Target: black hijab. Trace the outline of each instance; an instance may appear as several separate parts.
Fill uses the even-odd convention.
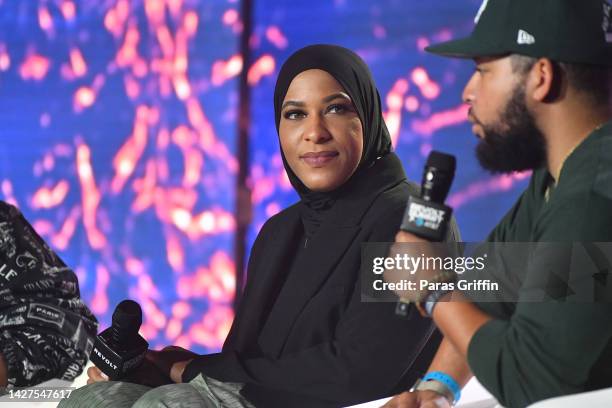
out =
[[[389,153],[392,148],[390,136],[383,118],[380,97],[371,73],[364,61],[354,51],[335,45],[311,45],[297,51],[288,58],[281,68],[276,84],[274,95],[275,121],[277,134],[279,130],[282,104],[292,80],[304,70],[319,69],[327,72],[342,86],[351,99],[362,124],[363,132],[363,151],[361,159],[355,172],[342,186],[332,192],[314,192],[306,187],[291,169],[281,148],[281,154],[284,166],[292,185],[300,196],[303,204],[302,216],[307,238],[314,234],[322,221],[323,215],[333,204],[335,200],[351,190],[350,186],[355,183],[359,183],[363,172],[374,164],[377,159]]]

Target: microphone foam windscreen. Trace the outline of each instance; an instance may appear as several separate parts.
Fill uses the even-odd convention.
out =
[[[112,325],[128,332],[137,332],[142,324],[142,311],[140,306],[138,303],[131,300],[124,300],[117,305],[112,317]]]
[[[449,173],[454,174],[456,169],[456,158],[452,155],[433,150],[429,155],[426,165],[428,167],[433,167],[440,171]]]

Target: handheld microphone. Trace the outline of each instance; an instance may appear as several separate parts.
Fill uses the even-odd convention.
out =
[[[137,333],[142,323],[142,311],[138,303],[131,300],[124,300],[117,305],[112,317],[112,325],[97,336],[89,359],[112,380],[121,379],[141,364],[148,348],[148,342]]]
[[[436,151],[432,151],[428,157],[424,170],[421,188],[421,197],[410,196],[400,229],[413,234],[429,241],[440,242],[444,240],[448,224],[452,214],[452,209],[444,204],[454,178],[456,167],[456,160],[454,156]],[[404,317],[408,315],[408,303],[399,301],[396,307],[396,314]]]

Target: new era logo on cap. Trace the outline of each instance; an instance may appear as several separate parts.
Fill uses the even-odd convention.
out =
[[[530,45],[535,43],[535,37],[527,32],[523,30],[519,30],[518,33],[517,43],[520,45]]]
[[[489,0],[483,0],[483,2],[480,7],[475,17],[474,22],[477,23],[478,23],[482,14],[486,8]]]
[[[476,23],[472,32],[468,37],[449,40],[445,42],[428,46],[426,51],[445,56],[464,58],[491,57],[516,54],[539,58],[548,58],[558,62],[594,65],[612,67],[612,0],[481,0],[479,9],[475,17]]]

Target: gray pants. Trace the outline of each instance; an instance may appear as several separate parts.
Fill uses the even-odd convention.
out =
[[[239,392],[243,385],[238,383],[224,383],[209,377],[200,375],[188,383],[172,384],[153,388],[132,383],[115,381],[94,383],[75,390],[68,399],[63,399],[57,407],[62,408],[74,408],[78,407],[97,408],[210,408],[254,408],[254,406],[242,397]]]

